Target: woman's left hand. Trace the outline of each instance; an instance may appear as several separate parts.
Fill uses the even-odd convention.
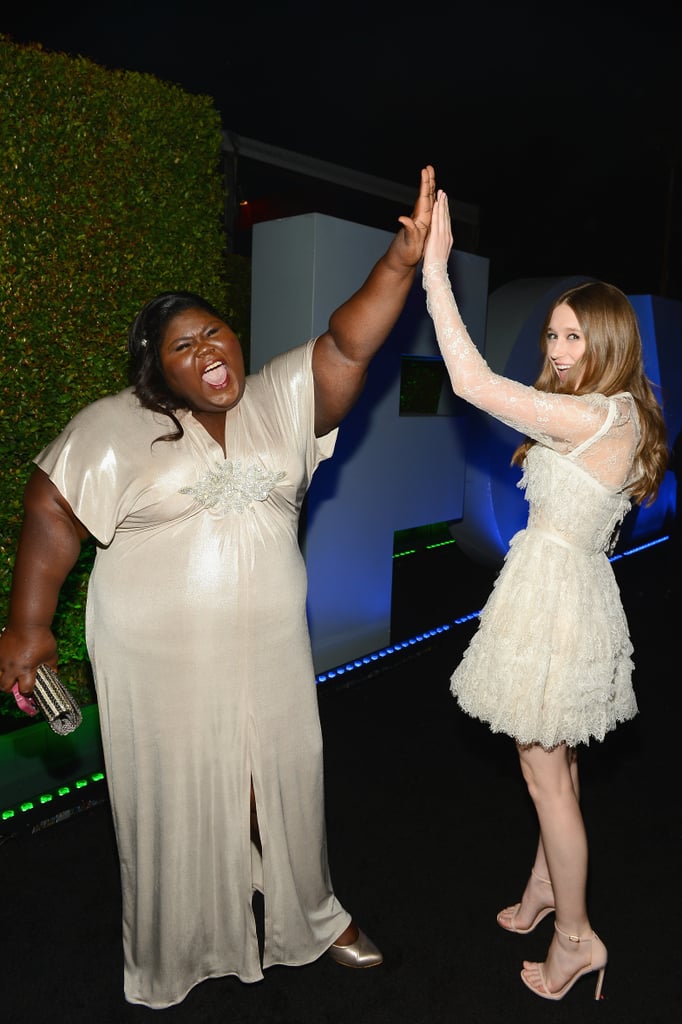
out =
[[[426,242],[424,253],[424,264],[426,269],[430,263],[439,262],[447,262],[453,243],[452,227],[447,194],[442,190],[438,190],[432,213],[430,230]]]

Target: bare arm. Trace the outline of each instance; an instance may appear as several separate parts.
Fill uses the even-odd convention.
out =
[[[399,217],[401,226],[386,252],[376,263],[363,285],[331,315],[328,330],[317,339],[313,354],[313,370],[315,385],[315,432],[319,437],[337,426],[356,402],[362,390],[370,361],[384,342],[399,318],[414,280],[416,269],[422,257],[430,223],[435,193],[435,171],[429,164],[422,169],[419,193],[412,215]]]
[[[61,587],[78,558],[82,543],[90,534],[74,514],[69,504],[42,470],[35,468],[24,492],[24,517],[15,560],[8,621],[0,639],[0,689],[9,693],[16,681],[22,693],[30,693],[33,688],[37,665],[46,663],[57,669],[57,646],[51,627]]]

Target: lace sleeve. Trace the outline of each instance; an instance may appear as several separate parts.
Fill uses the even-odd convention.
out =
[[[455,393],[470,403],[524,434],[551,447],[564,452],[593,436],[605,422],[609,403],[601,396],[577,396],[546,393],[494,373],[475,347],[460,316],[450,284],[445,262],[432,262],[423,266],[423,283],[428,311],[433,320],[438,343]]]

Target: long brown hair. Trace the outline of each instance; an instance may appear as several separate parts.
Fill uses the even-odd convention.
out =
[[[641,435],[635,458],[637,477],[629,488],[629,493],[635,503],[649,505],[654,501],[668,465],[667,436],[661,406],[644,371],[641,336],[635,311],[626,295],[613,285],[597,281],[583,283],[566,291],[555,300],[546,317],[540,340],[543,364],[534,386],[539,391],[580,395],[597,393],[609,396],[628,391],[634,398],[639,416]],[[547,333],[554,310],[561,304],[567,304],[575,313],[585,338],[585,352],[577,364],[573,377],[582,374],[578,388],[573,386],[570,373],[565,383],[560,381],[547,355]],[[529,448],[536,442],[526,438],[513,454],[512,465],[521,465]]]

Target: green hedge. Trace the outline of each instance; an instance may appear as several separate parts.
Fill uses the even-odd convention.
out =
[[[3,489],[0,511],[0,624],[6,620],[11,574],[22,511],[22,493],[35,456],[83,405],[126,385],[126,332],[140,306],[162,289],[188,289],[200,292],[226,313],[243,336],[248,318],[247,267],[225,252],[225,192],[222,162],[220,117],[210,97],[189,94],[152,76],[105,69],[88,60],[21,45],[0,34],[0,220],[3,228],[0,238],[0,461]],[[55,624],[63,678],[82,700],[93,699],[84,641],[83,602],[94,549],[88,544],[64,588]],[[13,701],[0,701],[0,712],[13,713]]]

